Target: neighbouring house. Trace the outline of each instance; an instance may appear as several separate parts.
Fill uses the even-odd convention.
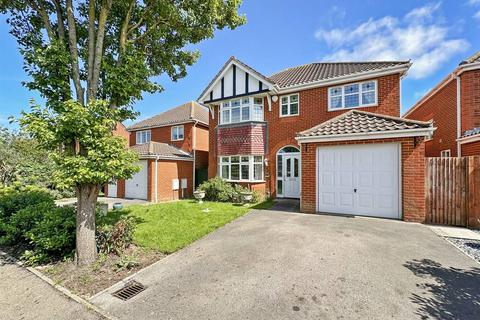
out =
[[[199,101],[210,108],[210,130],[209,177],[219,176],[229,181],[236,182],[275,198],[300,198],[301,211],[310,213],[319,212],[373,216],[423,222],[425,218],[424,181],[425,176],[424,141],[432,135],[434,128],[431,123],[400,118],[401,100],[401,81],[411,65],[409,61],[313,63],[287,69],[267,77],[232,56],[220,70],[200,96]]]
[[[118,122],[113,132],[113,135],[123,137],[127,142],[128,143],[130,138],[130,134],[126,127],[123,123],[119,122]]]
[[[458,67],[422,98],[403,116],[406,118],[427,121],[432,121],[437,128],[432,138],[426,142],[426,157],[448,157],[480,155],[480,51],[461,63]]]
[[[209,146],[208,115],[208,109],[197,102],[191,101],[150,118],[134,124],[128,127],[130,148],[138,153],[141,170],[130,179],[126,180],[120,180],[107,186],[106,195],[111,197],[143,199],[154,202],[168,201],[192,196],[194,187],[207,178],[208,170],[208,150]]]

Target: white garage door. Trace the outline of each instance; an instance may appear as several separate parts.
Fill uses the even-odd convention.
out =
[[[317,211],[322,212],[360,215],[400,219],[399,198],[399,144],[371,144],[369,145],[357,145],[326,147],[318,147],[317,152]]]
[[[141,160],[136,164],[141,167],[141,170],[137,173],[130,179],[126,180],[125,187],[125,197],[135,199],[147,199],[147,187],[148,165],[147,160]]]
[[[117,197],[117,182],[113,182],[108,184],[107,193],[108,191],[108,197]]]

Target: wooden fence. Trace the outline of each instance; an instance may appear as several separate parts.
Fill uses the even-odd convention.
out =
[[[473,227],[476,228],[480,227],[480,156],[472,156],[474,157],[430,158],[426,158],[426,205],[427,223],[457,226]]]

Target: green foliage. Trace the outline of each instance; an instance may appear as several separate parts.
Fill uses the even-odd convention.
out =
[[[214,177],[202,183],[198,188],[200,190],[205,191],[205,199],[209,201],[222,202],[231,202],[235,200],[237,193],[233,185],[225,180],[219,177]]]
[[[35,185],[49,188],[53,188],[51,177],[54,165],[52,160],[48,158],[48,153],[40,147],[38,142],[22,132],[16,132],[0,128],[0,186],[9,186],[14,184],[23,185]]]
[[[130,217],[123,217],[112,226],[102,226],[97,229],[97,245],[100,253],[107,253],[105,254],[113,253],[119,255],[126,249],[129,247],[133,240],[133,235],[135,230],[136,224],[134,218]]]
[[[214,177],[202,183],[198,188],[200,190],[205,191],[205,199],[209,201],[222,202],[242,202],[241,193],[248,192],[252,192],[252,203],[256,203],[260,202],[263,198],[261,194],[257,191],[251,191],[247,188],[239,184],[234,184],[230,183],[223,179],[219,177]]]
[[[118,261],[116,261],[115,265],[118,271],[126,269],[128,270],[138,266],[140,265],[140,263],[135,257],[127,255],[122,255]]]
[[[82,184],[95,184],[100,185],[115,179],[124,179],[129,178],[140,169],[133,164],[138,158],[135,153],[125,148],[125,142],[122,137],[114,136],[111,131],[118,121],[122,120],[126,115],[124,110],[111,108],[103,101],[92,102],[87,109],[75,101],[64,102],[62,114],[39,106],[32,106],[32,113],[24,113],[19,124],[28,132],[35,137],[42,147],[50,151],[50,155],[56,165],[53,178],[58,186],[67,188]]]
[[[25,251],[22,257],[30,264],[45,262],[71,255],[75,246],[75,209],[72,207],[57,207],[54,202],[52,196],[47,192],[33,187],[31,191],[3,190],[0,194],[0,244],[5,245],[22,247]]]

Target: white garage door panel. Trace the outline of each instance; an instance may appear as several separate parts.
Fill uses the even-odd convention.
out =
[[[136,164],[141,167],[141,170],[137,173],[130,179],[126,180],[125,185],[125,197],[133,199],[142,199],[147,200],[147,182],[148,168],[148,164],[147,160],[141,160]]]
[[[350,214],[394,218],[400,218],[399,210],[399,144],[373,144],[371,145],[360,145],[321,147],[317,148],[317,163],[318,191],[317,208],[319,212]]]

